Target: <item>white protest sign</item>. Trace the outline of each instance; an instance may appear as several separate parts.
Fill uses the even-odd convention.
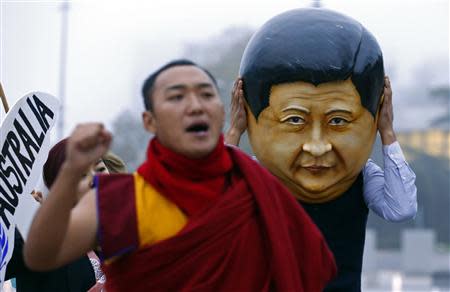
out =
[[[29,196],[41,175],[43,165],[48,155],[50,130],[54,125],[58,115],[59,101],[54,97],[48,94],[39,92],[32,92],[19,99],[6,115],[1,125],[0,132],[0,252],[0,288],[2,286],[6,270],[6,266],[12,255],[14,244],[14,235],[17,212],[25,196]]]

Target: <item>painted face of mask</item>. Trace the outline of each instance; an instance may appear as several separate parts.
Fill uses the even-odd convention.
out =
[[[362,106],[360,96],[349,78],[348,80],[324,83],[317,86],[304,82],[285,83],[272,86],[270,95],[269,106],[262,111],[257,120],[248,109],[249,137],[255,154],[259,161],[284,182],[297,198],[305,202],[316,203],[329,201],[344,193],[353,183],[365,164],[370,154],[377,130],[376,121],[370,112]]]

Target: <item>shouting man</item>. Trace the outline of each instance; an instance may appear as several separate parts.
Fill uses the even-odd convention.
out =
[[[46,200],[34,219],[25,248],[25,260],[30,267],[39,270],[51,269],[68,262],[96,247],[103,261],[107,291],[321,291],[336,272],[333,257],[319,231],[290,194],[278,181],[239,150],[224,145],[221,132],[224,120],[224,109],[213,77],[204,69],[189,61],[181,60],[167,64],[149,77],[142,88],[146,110],[143,114],[144,127],[155,135],[147,148],[147,159],[134,174],[97,176],[95,187],[76,205],[76,190],[82,174],[91,163],[97,161],[107,150],[111,140],[110,134],[99,124],[86,124],[77,127],[69,138],[66,161]]]

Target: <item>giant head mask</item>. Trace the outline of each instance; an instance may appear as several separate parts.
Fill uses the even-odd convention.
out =
[[[288,11],[271,19],[256,32],[247,46],[241,62],[240,73],[244,82],[244,91],[248,109],[248,128],[251,145],[258,160],[285,183],[298,199],[311,203],[327,202],[343,194],[355,180],[369,157],[376,134],[377,114],[382,95],[384,83],[384,74],[382,54],[377,41],[360,23],[346,16],[329,10],[312,8]]]

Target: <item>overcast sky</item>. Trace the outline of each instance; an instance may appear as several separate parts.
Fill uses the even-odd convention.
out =
[[[311,5],[312,1],[288,0],[200,0],[182,1],[156,0],[148,1],[131,0],[123,1],[101,0],[76,0],[70,2],[69,17],[66,104],[66,135],[77,122],[97,120],[110,124],[120,111],[134,103],[141,103],[139,92],[142,82],[150,72],[167,61],[180,56],[186,43],[204,41],[231,26],[249,26],[257,28],[273,16],[287,10]],[[417,74],[417,66],[428,63],[437,65],[428,77],[436,83],[448,83],[449,51],[449,0],[325,0],[322,6],[342,12],[358,20],[370,30],[378,40],[384,53],[386,67],[395,69],[396,81],[404,86],[409,84]],[[11,104],[26,93],[37,90],[48,92],[58,97],[60,55],[61,1],[0,1],[0,79]]]

